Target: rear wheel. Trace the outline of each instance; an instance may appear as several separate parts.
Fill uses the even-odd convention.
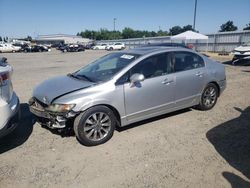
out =
[[[87,146],[93,146],[97,145],[102,144],[109,140],[113,135],[116,123],[116,118],[112,110],[105,106],[95,106],[82,113],[77,117],[76,118],[74,124],[74,131],[79,142]]]
[[[218,90],[217,86],[215,84],[211,83],[209,83],[204,90],[201,97],[200,103],[197,107],[198,109],[203,110],[208,110],[212,109],[215,105],[217,101],[219,91]]]

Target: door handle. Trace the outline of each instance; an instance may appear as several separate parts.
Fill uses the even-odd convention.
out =
[[[173,80],[164,79],[166,80],[162,81],[162,84],[168,85],[174,82]]]
[[[202,77],[203,75],[203,73],[201,72],[197,72],[195,75],[199,77]]]

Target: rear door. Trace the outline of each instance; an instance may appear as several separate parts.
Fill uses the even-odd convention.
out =
[[[184,106],[191,106],[195,104],[198,102],[204,86],[204,78],[206,75],[204,60],[198,55],[194,53],[185,51],[179,51],[177,52],[173,52],[174,56],[173,60],[176,83],[175,97],[176,105],[177,107]]]

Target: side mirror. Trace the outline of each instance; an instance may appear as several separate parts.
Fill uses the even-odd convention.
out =
[[[130,82],[134,84],[137,83],[144,81],[145,78],[143,74],[136,73],[134,74],[130,77]]]

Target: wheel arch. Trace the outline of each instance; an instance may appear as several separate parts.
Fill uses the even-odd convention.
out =
[[[100,103],[101,104],[97,104],[89,107],[84,110],[85,111],[91,108],[98,106],[104,106],[108,108],[113,112],[115,116],[117,121],[117,125],[115,126],[121,126],[121,118],[120,114],[117,109],[113,106],[108,104]]]
[[[210,82],[206,85],[211,84],[213,84],[217,87],[218,91],[218,96],[219,98],[221,91],[220,93],[220,88],[218,83],[216,81],[212,81]]]

